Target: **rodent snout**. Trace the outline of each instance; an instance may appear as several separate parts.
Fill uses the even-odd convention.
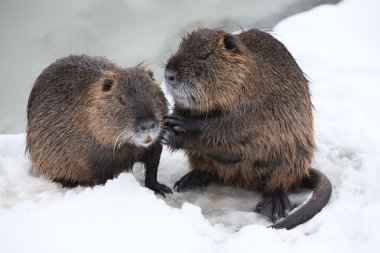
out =
[[[146,121],[140,122],[137,127],[138,129],[138,131],[143,132],[150,132],[154,130],[158,127],[158,122],[154,120],[148,120]]]
[[[133,142],[138,146],[148,147],[150,145],[157,139],[159,132],[159,122],[156,120],[145,120],[137,123],[135,133],[133,136]]]
[[[171,69],[166,69],[164,74],[165,78],[165,80],[168,84],[173,85],[175,85],[178,81],[179,77],[178,79],[178,73],[175,71]]]

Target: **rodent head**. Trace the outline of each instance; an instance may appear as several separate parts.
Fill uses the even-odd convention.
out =
[[[178,50],[169,60],[166,66],[165,73],[165,83],[169,91],[175,100],[177,106],[183,108],[207,113],[210,110],[227,110],[232,107],[242,99],[248,90],[246,87],[247,76],[252,74],[252,67],[254,63],[249,50],[241,42],[239,38],[229,33],[222,30],[199,29],[184,37]]]
[[[134,68],[109,70],[103,71],[101,75],[95,83],[89,89],[87,100],[85,108],[88,114],[88,118],[84,123],[93,135],[102,143],[107,145],[111,144],[115,148],[127,143],[142,147],[147,147],[156,141],[160,130],[160,125],[167,110],[167,102],[162,91],[153,78],[153,73],[144,67],[139,66]]]

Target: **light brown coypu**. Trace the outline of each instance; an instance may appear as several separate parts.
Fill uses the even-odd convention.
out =
[[[327,177],[320,172],[309,167],[315,150],[313,127],[312,106],[308,83],[302,71],[284,45],[267,33],[257,29],[247,30],[236,36],[222,30],[198,29],[184,38],[178,50],[168,61],[165,71],[165,83],[175,102],[173,113],[166,118],[166,127],[161,137],[161,143],[166,144],[175,149],[184,149],[187,154],[191,171],[174,184],[178,191],[184,191],[199,186],[204,186],[214,180],[250,189],[262,190],[265,198],[257,204],[255,211],[269,216],[275,224],[271,227],[290,229],[310,219],[326,205],[331,195],[331,184]],[[298,186],[302,186],[314,189],[312,198],[300,209],[288,216],[293,207],[287,196],[288,191]]]
[[[93,57],[85,55],[74,55],[57,60],[44,70],[35,82],[30,95],[27,108],[27,150],[30,156],[33,170],[39,175],[43,175],[66,186],[86,185],[90,186],[101,184],[125,171],[131,170],[134,163],[139,162],[144,163],[146,170],[145,186],[160,194],[171,193],[171,189],[157,182],[157,170],[162,149],[162,145],[157,141],[163,117],[167,112],[167,101],[159,85],[155,83],[151,71],[141,66],[130,68],[121,68],[102,57]]]

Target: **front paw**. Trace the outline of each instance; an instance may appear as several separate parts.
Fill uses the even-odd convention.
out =
[[[170,115],[166,115],[165,118],[165,125],[177,132],[192,133],[200,131],[200,122],[198,119],[192,118],[187,118],[180,116],[172,114]]]
[[[167,145],[173,147],[175,146],[175,132],[171,129],[170,128],[165,126],[165,127],[162,128],[159,136],[159,140],[160,144],[165,145]]]
[[[165,198],[165,193],[171,194],[173,193],[171,189],[165,185],[158,183],[160,182],[154,181],[146,181],[145,184],[145,186],[153,191],[157,194],[157,193],[161,195]]]

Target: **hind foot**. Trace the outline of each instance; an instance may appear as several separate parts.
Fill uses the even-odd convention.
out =
[[[272,221],[274,224],[280,218],[288,216],[290,211],[294,208],[293,207],[289,199],[285,193],[285,192],[281,191],[278,191],[270,193],[265,193],[264,195],[264,199],[258,203],[254,211],[261,214],[268,216]]]
[[[174,188],[178,187],[177,188],[177,192],[184,192],[193,188],[198,187],[204,187],[208,185],[209,185],[212,180],[210,176],[208,174],[192,171],[183,176],[174,184]]]

